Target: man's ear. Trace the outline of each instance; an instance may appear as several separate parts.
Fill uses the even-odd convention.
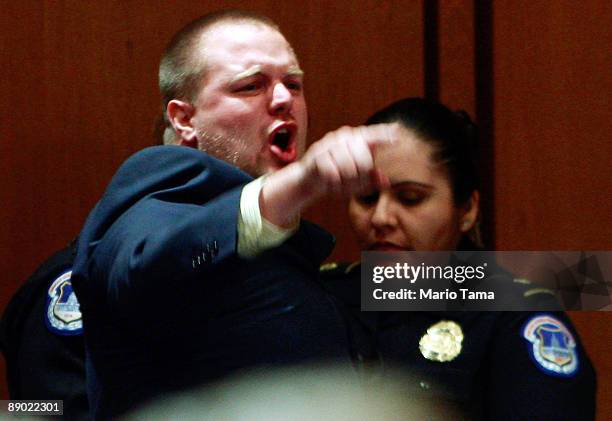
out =
[[[175,99],[168,102],[166,111],[168,119],[178,136],[178,144],[181,145],[197,148],[197,131],[193,125],[191,120],[195,111],[193,105],[187,102]]]
[[[460,223],[460,228],[461,232],[465,233],[471,230],[474,226],[477,220],[479,211],[479,192],[476,190],[474,190],[470,197],[462,208],[463,212]]]

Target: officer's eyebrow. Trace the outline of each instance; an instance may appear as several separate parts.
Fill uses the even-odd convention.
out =
[[[425,183],[414,180],[404,180],[393,183],[390,184],[393,189],[397,189],[415,187],[420,188],[426,190],[430,190],[434,189],[434,186],[430,184]]]

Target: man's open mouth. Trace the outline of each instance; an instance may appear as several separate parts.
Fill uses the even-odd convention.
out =
[[[281,124],[274,129],[269,136],[269,140],[270,150],[277,160],[284,164],[292,162],[297,158],[296,138],[297,128],[294,124]]]
[[[283,151],[287,149],[289,145],[289,143],[291,139],[291,134],[288,129],[283,127],[274,134],[272,143],[282,149]]]

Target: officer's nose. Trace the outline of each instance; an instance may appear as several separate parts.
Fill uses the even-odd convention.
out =
[[[393,201],[388,192],[381,192],[375,205],[371,218],[371,223],[374,229],[379,233],[383,233],[391,231],[397,226],[397,220],[394,209]]]
[[[293,102],[293,96],[290,90],[286,87],[284,83],[279,82],[274,85],[272,92],[272,97],[270,103],[270,111],[272,114],[283,113],[288,113],[291,109]]]

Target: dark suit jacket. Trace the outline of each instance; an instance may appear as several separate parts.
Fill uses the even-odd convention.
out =
[[[284,244],[251,260],[240,259],[236,254],[236,229],[241,189],[251,178],[236,168],[194,149],[174,146],[147,148],[128,159],[118,171],[101,200],[89,216],[81,233],[73,273],[73,284],[81,305],[89,363],[88,380],[94,418],[104,419],[124,412],[138,403],[164,393],[211,381],[238,369],[258,365],[302,362],[310,359],[331,358],[350,362],[345,326],[333,302],[318,283],[318,266],[333,247],[333,237],[316,226],[304,222],[298,232]]]

